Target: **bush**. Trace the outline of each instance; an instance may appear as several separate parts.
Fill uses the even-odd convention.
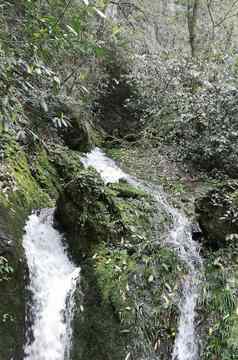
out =
[[[131,78],[136,78],[137,84],[140,89],[140,102],[144,108],[144,115],[143,119],[145,126],[144,137],[157,144],[159,143],[176,145],[178,160],[187,161],[201,170],[213,171],[218,169],[224,171],[232,177],[238,177],[238,124],[236,120],[238,113],[237,69],[234,57],[213,58],[203,62],[198,60],[191,61],[184,58],[176,58],[170,59],[167,55],[163,58],[157,55],[139,56],[136,69]]]

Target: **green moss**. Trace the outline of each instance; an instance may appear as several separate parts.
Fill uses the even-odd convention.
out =
[[[74,335],[73,350],[71,355],[73,360],[92,359],[102,360],[109,359],[121,360],[125,358],[127,354],[126,350],[127,338],[125,333],[123,332],[118,315],[111,302],[105,299],[103,300],[97,283],[97,279],[95,271],[95,259],[90,259],[89,258],[81,262],[81,282],[82,292],[78,290],[76,298],[76,311],[74,323]]]
[[[45,149],[40,146],[36,148],[36,154],[32,160],[30,161],[30,165],[31,173],[34,177],[38,185],[44,191],[53,199],[57,198],[59,192],[61,187],[60,184],[57,171],[54,165],[50,162],[48,154]]]
[[[133,309],[133,305],[132,300],[129,295],[129,276],[132,276],[136,271],[137,265],[134,259],[128,255],[128,252],[124,249],[116,249],[112,252],[106,248],[105,244],[103,244],[96,248],[94,257],[95,261],[95,269],[97,276],[98,284],[103,301],[113,305],[122,321],[131,317]]]
[[[100,128],[100,130],[95,128],[96,127],[92,125],[93,121],[89,123],[91,123],[91,128],[90,126],[89,130],[91,141],[93,145],[98,147],[102,147],[105,141],[105,136],[106,136]]]
[[[50,162],[54,167],[57,171],[58,176],[57,180],[67,182],[73,179],[79,172],[83,170],[83,167],[81,161],[81,154],[66,147],[61,145],[53,145],[55,146],[51,146],[49,155],[48,156]]]
[[[60,211],[63,225],[65,218],[70,231],[70,246],[76,259],[81,259],[82,274],[81,281],[83,293],[87,293],[82,304],[84,311],[76,314],[75,329],[81,329],[73,351],[73,359],[91,358],[95,356],[100,359],[111,357],[116,359],[125,358],[129,350],[134,358],[139,358],[144,354],[153,353],[155,348],[159,351],[159,342],[166,350],[160,359],[166,359],[171,353],[175,335],[176,320],[178,314],[176,300],[179,284],[185,272],[173,251],[160,246],[158,239],[153,236],[154,229],[151,219],[154,204],[150,196],[142,191],[124,182],[106,186],[97,177],[96,173],[89,169],[80,172],[76,179],[65,188],[64,195],[59,202]],[[107,319],[108,329],[103,326],[103,316]],[[86,247],[90,249],[82,258],[82,250]],[[102,350],[101,342],[106,344]],[[100,355],[97,354],[96,349],[100,349]],[[115,348],[111,347],[114,342]]]
[[[111,189],[115,191],[115,195],[119,197],[126,198],[135,198],[148,197],[148,196],[143,190],[138,187],[133,186],[129,184],[125,181],[121,181],[118,183],[111,184],[109,185],[110,189]]]
[[[9,140],[5,146],[4,153],[5,157],[4,161],[6,165],[9,174],[12,180],[12,187],[8,190],[10,190],[8,196],[10,203],[22,208],[29,212],[30,209],[37,207],[41,204],[45,204],[48,206],[52,203],[49,196],[47,192],[43,191],[31,173],[26,155],[22,149],[12,140]]]
[[[119,160],[119,161],[123,160],[124,156],[126,157],[128,152],[127,149],[123,149],[122,147],[117,147],[119,148],[112,148],[108,149],[106,148],[105,150],[109,157],[110,157],[115,160]]]
[[[176,302],[180,281],[185,273],[184,267],[180,264],[174,251],[160,246],[158,242],[158,232],[155,239],[152,233],[154,231],[151,219],[154,211],[152,199],[142,191],[134,188],[124,182],[109,187],[114,191],[112,198],[123,225],[126,231],[119,242],[112,241],[112,247],[108,244],[102,244],[97,247],[93,256],[96,280],[103,300],[112,306],[120,322],[122,329],[127,335],[131,352],[135,357],[139,357],[143,354],[153,353],[155,348],[160,352],[159,345],[167,350],[161,354],[161,359],[167,359],[172,350],[172,346],[176,332],[176,320],[178,313]],[[163,221],[162,217],[158,217],[157,221]]]
[[[176,300],[179,282],[184,276],[184,270],[173,251],[162,247],[155,248],[153,244],[147,243],[146,249],[143,244],[147,240],[141,238],[141,242],[138,246],[138,251],[132,254],[126,240],[118,246],[111,249],[104,244],[100,245],[96,248],[93,257],[96,281],[103,303],[111,305],[120,325],[120,331],[126,335],[130,344],[130,351],[135,356],[142,356],[140,354],[152,352],[156,343],[160,343],[162,347],[167,347],[167,351],[160,355],[162,359],[166,359],[168,355],[172,350],[172,346],[176,333],[176,319],[178,315],[176,304]]]
[[[204,336],[205,342],[203,355],[202,359],[210,360],[211,358],[216,356],[223,360],[238,359],[238,349],[237,345],[238,337],[238,319],[237,314],[238,298],[237,293],[238,275],[238,267],[237,260],[238,250],[233,247],[220,250],[213,254],[210,253],[205,264],[206,274],[206,280],[201,307],[205,322],[204,326],[204,330],[209,336]]]

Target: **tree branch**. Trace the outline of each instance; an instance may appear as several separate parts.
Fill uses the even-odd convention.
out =
[[[236,13],[235,15],[231,15],[230,17],[230,15],[235,6],[238,4],[238,0],[237,0],[233,1],[233,2],[231,6],[222,19],[218,20],[218,21],[215,25],[215,27],[219,27],[220,26],[227,20],[232,17],[236,16]]]

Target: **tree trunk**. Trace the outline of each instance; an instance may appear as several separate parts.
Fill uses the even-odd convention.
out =
[[[191,53],[192,57],[195,57],[196,53],[196,28],[198,16],[199,0],[187,0],[187,20],[189,36],[189,42],[191,50]]]

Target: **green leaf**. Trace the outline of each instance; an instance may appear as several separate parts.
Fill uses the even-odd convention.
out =
[[[95,49],[95,54],[97,58],[100,58],[104,56],[106,51],[105,52],[105,48],[97,47]]]

